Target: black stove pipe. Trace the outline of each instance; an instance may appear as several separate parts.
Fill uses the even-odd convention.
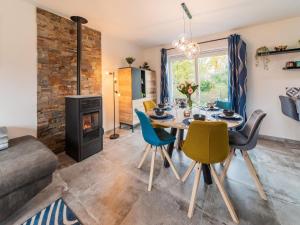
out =
[[[76,22],[77,26],[77,95],[80,95],[81,90],[80,92],[81,87],[80,83],[81,67],[81,55],[82,37],[82,24],[84,24],[88,23],[87,19],[84,18],[79,16],[71,16],[70,19],[75,22]]]

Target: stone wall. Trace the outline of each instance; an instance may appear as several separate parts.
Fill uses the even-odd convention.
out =
[[[37,100],[38,138],[52,150],[56,152],[64,151],[65,141],[65,96],[72,95],[76,95],[76,24],[70,20],[59,16],[38,8],[37,11],[37,38],[38,60],[38,87]],[[81,75],[81,95],[101,95],[101,33],[85,26],[82,26],[82,52]]]

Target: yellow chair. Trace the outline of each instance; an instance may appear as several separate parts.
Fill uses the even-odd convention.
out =
[[[146,113],[153,110],[155,107],[156,109],[156,103],[152,100],[147,100],[149,101],[145,101],[143,102],[144,108]],[[153,128],[169,128],[166,126],[158,125],[154,124],[152,124],[153,126]]]
[[[143,103],[145,111],[146,112],[152,111],[156,106],[156,103],[154,101],[150,100],[148,101],[144,101]]]
[[[190,125],[187,136],[182,148],[184,153],[193,160],[192,164],[191,164],[186,172],[182,178],[182,182],[184,182],[190,174],[194,167],[196,168],[196,172],[191,197],[188,213],[188,217],[191,218],[193,214],[195,205],[196,195],[199,184],[201,172],[201,164],[209,164],[211,174],[218,188],[227,207],[232,218],[235,223],[239,223],[239,221],[232,204],[220,181],[220,180],[212,164],[217,163],[224,161],[227,157],[229,153],[229,148],[228,135],[227,124],[223,122],[193,121]]]

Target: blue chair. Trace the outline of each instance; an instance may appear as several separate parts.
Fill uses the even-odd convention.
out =
[[[170,165],[173,172],[178,180],[180,180],[180,178],[169,155],[166,150],[165,146],[174,142],[176,138],[163,129],[159,128],[154,129],[149,119],[146,115],[146,114],[136,109],[135,110],[135,111],[140,121],[142,132],[143,137],[147,144],[142,158],[138,166],[139,170],[140,169],[144,162],[147,156],[150,152],[152,149],[152,155],[150,173],[148,187],[148,191],[151,191],[152,185],[153,176],[155,160],[157,149],[158,149],[163,160],[165,156]]]
[[[223,109],[230,110],[232,109],[232,105],[231,102],[227,101],[216,100],[218,101],[215,102],[217,107]]]

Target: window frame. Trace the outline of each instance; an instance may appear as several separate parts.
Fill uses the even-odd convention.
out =
[[[223,55],[228,55],[228,48],[226,47],[219,47],[221,48],[217,48],[206,50],[201,51],[198,57],[194,59],[194,63],[195,69],[194,67],[195,75],[195,82],[198,83],[200,82],[199,69],[198,65],[199,61],[198,59],[201,58],[213,56]],[[170,92],[169,94],[171,102],[172,101],[174,101],[174,99],[173,92],[174,94],[173,87],[173,77],[171,65],[172,65],[172,61],[189,59],[183,54],[172,54],[168,55],[168,85]],[[196,93],[196,98],[199,99],[200,99],[201,95],[200,89],[199,87]],[[229,72],[228,75],[229,77]]]

